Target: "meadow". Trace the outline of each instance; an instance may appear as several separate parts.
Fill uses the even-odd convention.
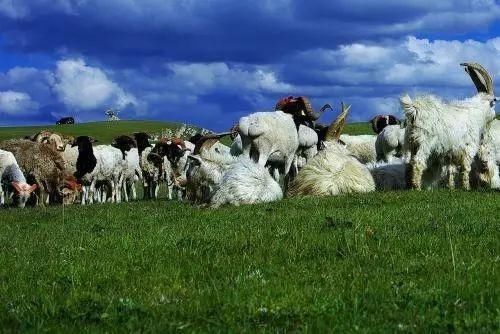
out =
[[[436,191],[386,192],[327,198],[291,198],[276,203],[209,210],[165,200],[86,206],[53,206],[36,208],[0,210],[0,332],[263,332],[498,332],[500,328],[500,234],[498,214],[500,195],[492,191],[471,192],[440,190]],[[113,124],[103,122],[56,128],[72,134],[90,134],[107,143],[114,135],[169,126],[152,122],[120,122]],[[33,128],[0,128],[0,139],[34,133]],[[346,132],[359,134],[369,132],[368,123],[348,124]]]

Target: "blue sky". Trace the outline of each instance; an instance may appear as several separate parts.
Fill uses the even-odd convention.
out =
[[[111,107],[121,110],[121,118],[171,120],[193,123],[217,130],[227,129],[243,115],[256,111],[271,110],[280,97],[288,95],[308,95],[316,108],[329,101],[336,111],[324,116],[324,123],[334,118],[341,101],[352,104],[351,121],[366,120],[378,113],[400,114],[397,97],[402,94],[435,93],[451,99],[474,94],[474,86],[459,65],[462,61],[481,62],[495,78],[500,77],[500,5],[493,0],[417,1],[317,0],[313,1],[281,0],[0,0],[0,125],[52,123],[61,116],[73,116],[80,122],[104,119],[104,109]]]

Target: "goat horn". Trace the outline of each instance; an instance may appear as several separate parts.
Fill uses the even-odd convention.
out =
[[[326,134],[325,139],[326,141],[337,140],[338,140],[340,136],[345,125],[346,119],[349,112],[351,106],[349,105],[346,106],[342,101],[341,105],[342,107],[342,111],[341,113],[329,127]]]
[[[483,92],[494,96],[493,87],[493,81],[487,70],[479,63],[461,63],[460,65],[465,67],[465,71],[469,74],[478,92],[479,93]]]
[[[222,132],[224,133],[214,134],[209,134],[202,137],[197,141],[193,154],[200,154],[201,151],[210,149],[213,145],[217,143],[222,137],[227,136],[232,134],[232,132]]]
[[[321,114],[322,113],[327,109],[331,109],[329,110],[333,111],[333,109],[330,104],[325,104],[320,110]]]
[[[315,113],[309,100],[307,97],[300,97],[300,98],[302,101],[303,102],[305,115],[312,120],[316,121],[317,120],[320,118],[321,114],[322,113]]]

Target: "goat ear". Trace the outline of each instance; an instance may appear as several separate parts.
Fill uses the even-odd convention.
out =
[[[19,182],[14,181],[14,182],[11,183],[13,187],[16,191],[16,192],[20,193],[22,190],[22,189]]]
[[[28,190],[27,189],[28,193],[30,193],[34,191],[38,188],[38,185],[37,184],[33,184],[33,186],[32,184]]]

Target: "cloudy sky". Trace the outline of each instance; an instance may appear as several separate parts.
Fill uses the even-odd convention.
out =
[[[61,116],[73,116],[80,122],[104,119],[104,109],[111,107],[121,110],[121,118],[171,120],[193,123],[218,130],[227,129],[242,115],[255,111],[271,110],[280,97],[288,95],[308,95],[316,108],[327,102],[335,106],[335,112],[324,116],[325,123],[334,117],[341,100],[352,104],[351,121],[366,120],[378,113],[400,114],[397,97],[403,93],[436,93],[452,99],[474,94],[474,87],[458,63],[466,61],[481,62],[495,78],[500,78],[500,5],[494,0],[379,0],[313,0],[0,0],[0,125],[52,123]]]

